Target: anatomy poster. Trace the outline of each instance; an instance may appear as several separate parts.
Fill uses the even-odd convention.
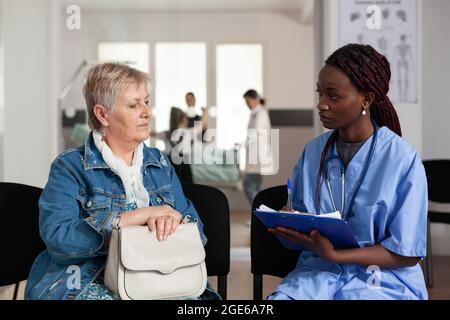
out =
[[[387,57],[391,65],[392,74],[389,97],[395,103],[417,103],[417,97],[417,4],[416,0],[340,0],[340,44],[356,43],[369,44]]]

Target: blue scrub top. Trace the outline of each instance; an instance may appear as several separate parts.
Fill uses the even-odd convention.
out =
[[[361,247],[379,244],[401,256],[425,258],[426,252],[427,213],[428,200],[426,176],[422,162],[414,148],[385,126],[378,129],[378,135],[373,156],[365,178],[356,196],[351,212],[347,212],[349,225]],[[420,266],[392,269],[380,269],[357,265],[344,265],[332,263],[316,256],[308,251],[303,251],[299,259],[296,269],[289,274],[269,297],[269,299],[427,299],[427,292],[422,271]],[[327,132],[307,144],[293,171],[293,206],[296,210],[314,213],[333,212],[332,200],[324,182],[320,188],[321,208],[317,207],[316,192],[316,184],[322,151],[331,133]],[[374,136],[372,136],[353,157],[345,172],[345,206],[350,201],[360,177]],[[330,174],[330,182],[337,209],[341,208],[341,176]]]

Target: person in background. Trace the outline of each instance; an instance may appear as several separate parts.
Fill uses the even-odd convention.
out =
[[[205,138],[206,140],[205,134],[207,129],[206,116],[207,109],[204,107],[201,108],[202,112],[201,115],[198,114],[196,108],[196,100],[195,96],[193,92],[188,92],[185,96],[186,103],[187,107],[188,107],[186,112],[188,119],[188,123],[187,127],[190,128],[194,128],[199,121],[202,128],[202,132],[198,134],[202,141],[206,141]]]
[[[243,182],[245,194],[251,206],[253,201],[253,200],[259,191],[261,190],[262,176],[264,169],[271,161],[269,151],[271,148],[270,138],[271,124],[268,112],[264,106],[266,101],[258,95],[257,91],[250,89],[243,96],[247,105],[251,112],[248,124],[248,134],[246,142],[246,171]]]
[[[196,107],[196,100],[195,96],[193,92],[187,92],[185,96],[186,103],[187,107],[188,107],[186,112],[188,119],[188,123],[187,127],[190,128],[194,127],[195,123],[196,122],[200,121],[204,122],[204,120],[206,112],[206,108],[202,107],[202,113],[200,116],[197,112]]]
[[[178,156],[184,160],[191,152],[193,139],[202,131],[201,123],[195,127],[188,129],[188,118],[185,112],[179,108],[175,107],[172,107],[170,113],[169,130],[157,133],[151,131],[150,136],[164,142],[165,146],[164,152],[169,158],[173,166],[178,177],[182,183],[193,183],[191,167],[189,163],[181,162],[183,163],[175,163],[173,157]],[[172,151],[177,145],[179,146],[177,155],[172,155]],[[178,129],[186,130],[182,134],[178,132],[174,133]],[[183,141],[187,138],[191,140],[189,142]]]

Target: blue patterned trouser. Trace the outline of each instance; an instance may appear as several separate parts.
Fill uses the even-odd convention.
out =
[[[119,297],[115,296],[115,294],[110,291],[104,284],[104,280],[102,276],[98,276],[96,280],[89,284],[77,298],[79,300],[119,300]],[[205,290],[202,295],[193,300],[221,300],[220,295],[216,292],[214,290],[208,282]]]

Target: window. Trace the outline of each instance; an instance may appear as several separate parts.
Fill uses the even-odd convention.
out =
[[[246,138],[246,130],[250,112],[242,96],[249,89],[254,89],[263,95],[263,56],[261,44],[221,44],[216,47],[216,92],[217,134],[216,139],[217,147],[223,149],[233,148],[236,143],[243,143]],[[201,114],[201,108],[207,106],[207,55],[206,42],[160,42],[155,44],[155,58],[154,79],[155,91],[153,115],[155,132],[161,132],[169,129],[170,107],[176,107],[186,110],[185,94],[192,91],[196,97],[196,104],[197,112]],[[145,72],[149,72],[149,43],[99,43],[98,48],[98,60],[103,61],[117,61],[126,63]],[[164,144],[156,142],[156,146],[162,148]]]
[[[125,63],[132,67],[133,67],[144,72],[149,72],[149,43],[98,43],[98,61],[111,61]]]
[[[250,113],[242,95],[249,89],[253,89],[262,95],[263,88],[262,53],[262,45],[258,44],[225,44],[217,46],[216,59],[217,81],[216,85],[217,95],[217,148],[232,149],[235,143],[243,143],[246,138],[246,131]]]
[[[186,110],[185,94],[192,91],[195,95],[197,112],[201,112],[201,107],[206,107],[206,43],[183,42],[181,43],[157,43],[155,49],[155,105],[154,114],[157,133],[169,129],[169,123],[170,109],[174,106]]]

